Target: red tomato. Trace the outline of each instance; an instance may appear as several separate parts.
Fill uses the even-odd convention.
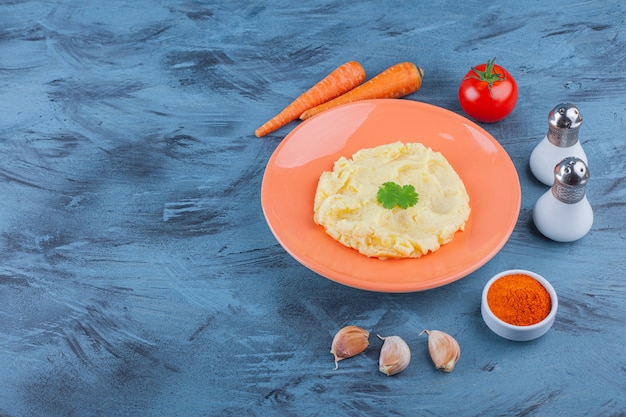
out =
[[[518,94],[518,88],[514,79],[508,71],[495,63],[495,58],[485,64],[480,64],[467,72],[460,85],[458,97],[461,108],[472,118],[481,122],[490,123],[500,121],[510,114],[516,105]]]

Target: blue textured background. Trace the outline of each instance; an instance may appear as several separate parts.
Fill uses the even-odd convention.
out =
[[[626,5],[620,0],[561,4],[536,0],[476,4],[472,2],[217,1],[19,0],[0,2],[0,416],[341,416],[626,415],[626,231],[624,211],[626,200]],[[422,89],[405,99],[427,102],[462,114],[456,96],[459,81],[470,67],[494,57],[516,77],[521,92],[517,108],[505,121],[483,126],[504,145],[519,172],[522,189],[522,211],[510,240],[498,255],[476,272],[450,285],[421,293],[383,294],[347,288],[316,275],[293,260],[274,239],[262,216],[259,194],[265,163],[294,123],[261,140],[253,136],[254,129],[339,64],[351,60],[361,61],[369,77],[400,61],[412,61],[426,70]],[[532,206],[546,189],[528,171],[528,155],[546,132],[548,111],[562,100],[577,103],[585,119],[579,136],[589,157],[591,176],[587,194],[597,216],[592,231],[581,241],[559,245],[540,236],[531,224]],[[530,268],[550,279],[560,296],[560,308],[553,330],[534,342],[516,343],[501,339],[484,326],[479,311],[481,289],[491,275],[508,268]],[[346,324],[358,324],[377,333],[402,336],[412,348],[413,361],[405,373],[389,378],[376,371],[380,341],[372,337],[370,349],[334,370],[329,349],[333,334]],[[463,350],[459,364],[451,375],[435,371],[427,354],[422,328],[442,329],[456,336]]]

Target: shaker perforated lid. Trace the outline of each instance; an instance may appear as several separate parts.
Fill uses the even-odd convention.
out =
[[[554,175],[555,180],[552,186],[552,193],[558,200],[568,204],[573,204],[582,200],[585,195],[585,188],[590,176],[588,168],[584,161],[576,157],[567,157],[555,166]]]
[[[548,121],[549,125],[547,137],[550,142],[556,146],[561,147],[567,147],[575,145],[578,141],[578,132],[583,120],[580,111],[574,104],[568,103],[561,103],[552,109],[548,116]]]

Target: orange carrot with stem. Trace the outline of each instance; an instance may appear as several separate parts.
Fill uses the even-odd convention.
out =
[[[414,92],[418,90],[422,84],[423,70],[412,63],[408,62],[402,62],[387,69],[368,81],[357,87],[334,99],[312,108],[304,112],[300,115],[300,119],[304,120],[327,109],[343,104],[366,99],[393,98],[398,98]]]
[[[323,79],[297,98],[279,113],[256,130],[254,134],[258,137],[264,136],[296,119],[305,111],[318,105],[328,101],[345,93],[361,83],[365,80],[365,71],[359,63],[354,61],[350,61],[340,66],[334,70]]]

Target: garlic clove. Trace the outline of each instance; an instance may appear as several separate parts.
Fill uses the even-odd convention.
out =
[[[398,336],[393,336],[383,337],[376,335],[384,342],[380,352],[379,361],[379,371],[387,375],[391,376],[399,373],[406,369],[410,363],[411,355],[410,348],[404,340]]]
[[[335,361],[335,370],[338,369],[338,361],[355,356],[364,351],[369,346],[369,332],[360,327],[351,325],[340,329],[335,335],[332,342],[330,353],[334,355]]]
[[[419,334],[426,333],[428,336],[428,347],[431,358],[437,369],[438,369],[444,372],[452,372],[460,356],[460,347],[457,341],[450,335],[442,331],[436,330],[424,330]]]

